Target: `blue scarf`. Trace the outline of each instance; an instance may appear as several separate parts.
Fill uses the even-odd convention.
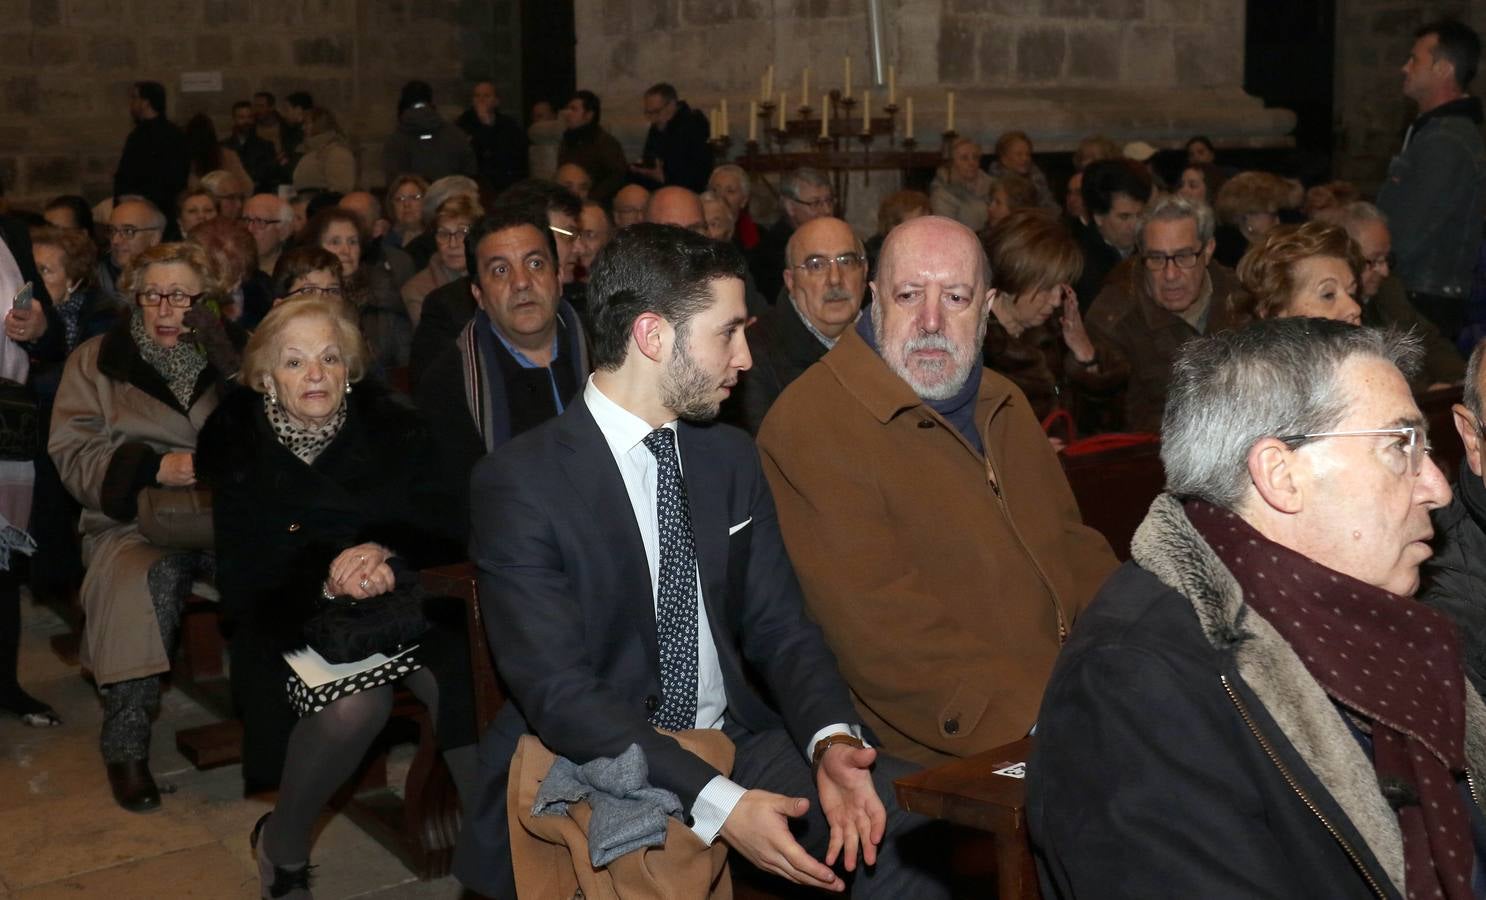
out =
[[[975,422],[976,400],[983,374],[983,367],[977,367],[956,394],[945,400],[921,400],[927,405],[956,427],[978,453],[984,454],[984,447]],[[856,324],[857,332],[873,351],[881,356],[870,314],[862,314]]]

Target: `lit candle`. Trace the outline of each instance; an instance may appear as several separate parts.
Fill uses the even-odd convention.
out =
[[[808,107],[809,101],[809,90],[810,70],[808,66],[802,70],[801,95],[801,107]]]
[[[906,98],[906,108],[905,112],[906,118],[906,139],[914,139],[914,111],[913,98],[910,96]]]
[[[750,100],[750,105],[748,122],[749,120],[748,141],[755,144],[757,140],[758,102]]]
[[[896,105],[896,90],[895,67],[891,65],[888,68],[888,89],[889,93],[888,102],[889,105]]]
[[[863,116],[862,129],[864,133],[871,133],[871,90],[864,90],[862,101]]]
[[[849,98],[852,94],[852,86],[851,63],[850,54],[843,56],[844,67],[843,92],[843,97]]]
[[[787,99],[786,92],[780,91],[780,101],[778,107],[778,129],[781,133],[785,132],[787,123],[786,119]]]
[[[720,107],[721,115],[721,121],[719,129],[720,136],[725,137],[729,136],[728,109],[728,101],[722,98]]]
[[[946,131],[953,132],[955,129],[955,94],[952,90],[947,93],[947,120]]]
[[[820,109],[821,123],[820,138],[829,138],[829,133],[828,129],[829,125],[829,95],[825,93],[822,97]]]

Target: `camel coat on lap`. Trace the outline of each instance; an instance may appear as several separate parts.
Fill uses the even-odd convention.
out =
[[[161,457],[171,451],[194,451],[198,431],[218,403],[222,385],[210,365],[199,375],[189,410],[182,409],[159,373],[141,358],[129,332],[127,317],[119,326],[80,345],[67,360],[55,402],[48,448],[64,485],[83,506],[80,524],[85,572],[80,598],[87,618],[80,657],[100,685],[167,672],[171,663],[162,642],[147,582],[149,568],[168,551],[148,543],[137,531],[137,497],[139,489],[155,485]]]
[[[837,345],[782,393],[758,433],[763,465],[775,496],[782,531],[811,615],[821,626],[853,693],[858,709],[886,752],[928,766],[1023,738],[1034,723],[1046,682],[1068,627],[1117,564],[1105,538],[1084,524],[1061,467],[1022,393],[1004,377],[984,369],[974,417],[988,454],[983,456],[946,420],[924,403],[851,328]]]

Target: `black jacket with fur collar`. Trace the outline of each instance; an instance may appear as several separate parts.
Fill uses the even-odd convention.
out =
[[[1028,777],[1028,827],[1037,852],[1044,897],[1173,897],[1334,898],[1401,897],[1404,874],[1402,839],[1396,816],[1378,788],[1373,766],[1333,703],[1273,627],[1243,603],[1239,586],[1169,494],[1158,497],[1132,543],[1132,560],[1116,572],[1078,622],[1046,690]],[[1486,772],[1486,709],[1473,691],[1467,691],[1467,755],[1474,772]]]

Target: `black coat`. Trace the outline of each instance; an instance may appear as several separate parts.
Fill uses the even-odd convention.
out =
[[[253,181],[255,192],[270,193],[275,192],[279,184],[288,181],[283,170],[277,163],[275,150],[273,144],[267,140],[258,136],[254,131],[243,137],[233,133],[221,142],[222,146],[232,150],[237,153],[244,169]]]
[[[497,110],[491,125],[483,123],[473,109],[466,109],[454,123],[468,134],[474,151],[482,189],[492,194],[498,193],[514,183],[527,177],[529,170],[528,150],[529,141],[523,129],[514,119]]]
[[[242,388],[225,398],[200,432],[196,460],[198,476],[212,488],[219,588],[225,627],[231,639],[233,694],[244,723],[244,777],[251,788],[276,784],[292,717],[283,686],[289,671],[280,653],[303,646],[302,624],[313,611],[333,558],[344,549],[369,540],[387,546],[415,569],[459,560],[464,553],[448,530],[448,499],[440,492],[445,482],[437,477],[435,447],[420,417],[402,401],[372,382],[354,384],[344,427],[312,465],[306,465],[278,442],[262,409],[262,395]]]
[[[1452,501],[1448,506],[1432,511],[1431,518],[1435,529],[1434,554],[1422,567],[1423,588],[1418,599],[1448,615],[1459,627],[1466,671],[1477,691],[1486,697],[1486,487],[1481,476],[1472,471],[1467,460],[1461,461]]]
[[[1396,814],[1382,795],[1375,771],[1348,723],[1287,642],[1244,601],[1242,589],[1169,494],[1158,497],[1132,543],[1132,559],[1113,575],[1075,625],[1046,689],[1027,775],[1027,817],[1045,898],[1191,897],[1212,898],[1400,898],[1404,864]],[[1473,694],[1466,695],[1466,750],[1473,772],[1486,770],[1480,751],[1486,712]]]
[[[413,333],[409,362],[409,378],[411,386],[415,389],[430,366],[451,346],[463,327],[474,315],[479,307],[470,289],[471,282],[468,276],[462,276],[454,281],[433,290],[425,298],[419,322]]]
[[[713,164],[713,153],[708,143],[709,123],[705,114],[692,108],[684,101],[678,101],[675,114],[663,129],[653,125],[649,129],[643,151],[643,161],[648,167],[659,161],[663,165],[664,185],[678,185],[699,193],[706,190]],[[660,186],[647,178],[647,186],[653,189]]]
[[[749,264],[757,290],[765,299],[776,298],[784,288],[783,273],[786,263],[786,249],[794,229],[787,216],[781,214],[780,218],[772,225],[761,232],[759,243],[755,247]]]
[[[1083,254],[1084,262],[1082,273],[1075,288],[1081,312],[1087,313],[1103,287],[1107,276],[1123,261],[1119,252],[1104,240],[1097,227],[1091,220],[1089,224],[1076,228],[1075,235]]]
[[[189,158],[184,134],[178,126],[161,116],[139,122],[127,137],[115,175],[113,187],[115,200],[124,195],[141,195],[152,201],[170,220],[174,216],[177,197],[188,183]]]
[[[756,434],[770,408],[783,390],[826,353],[828,349],[808,329],[790,300],[782,296],[776,304],[758,317],[744,332],[753,361],[752,368],[741,375],[735,390],[723,405],[721,419]]]

